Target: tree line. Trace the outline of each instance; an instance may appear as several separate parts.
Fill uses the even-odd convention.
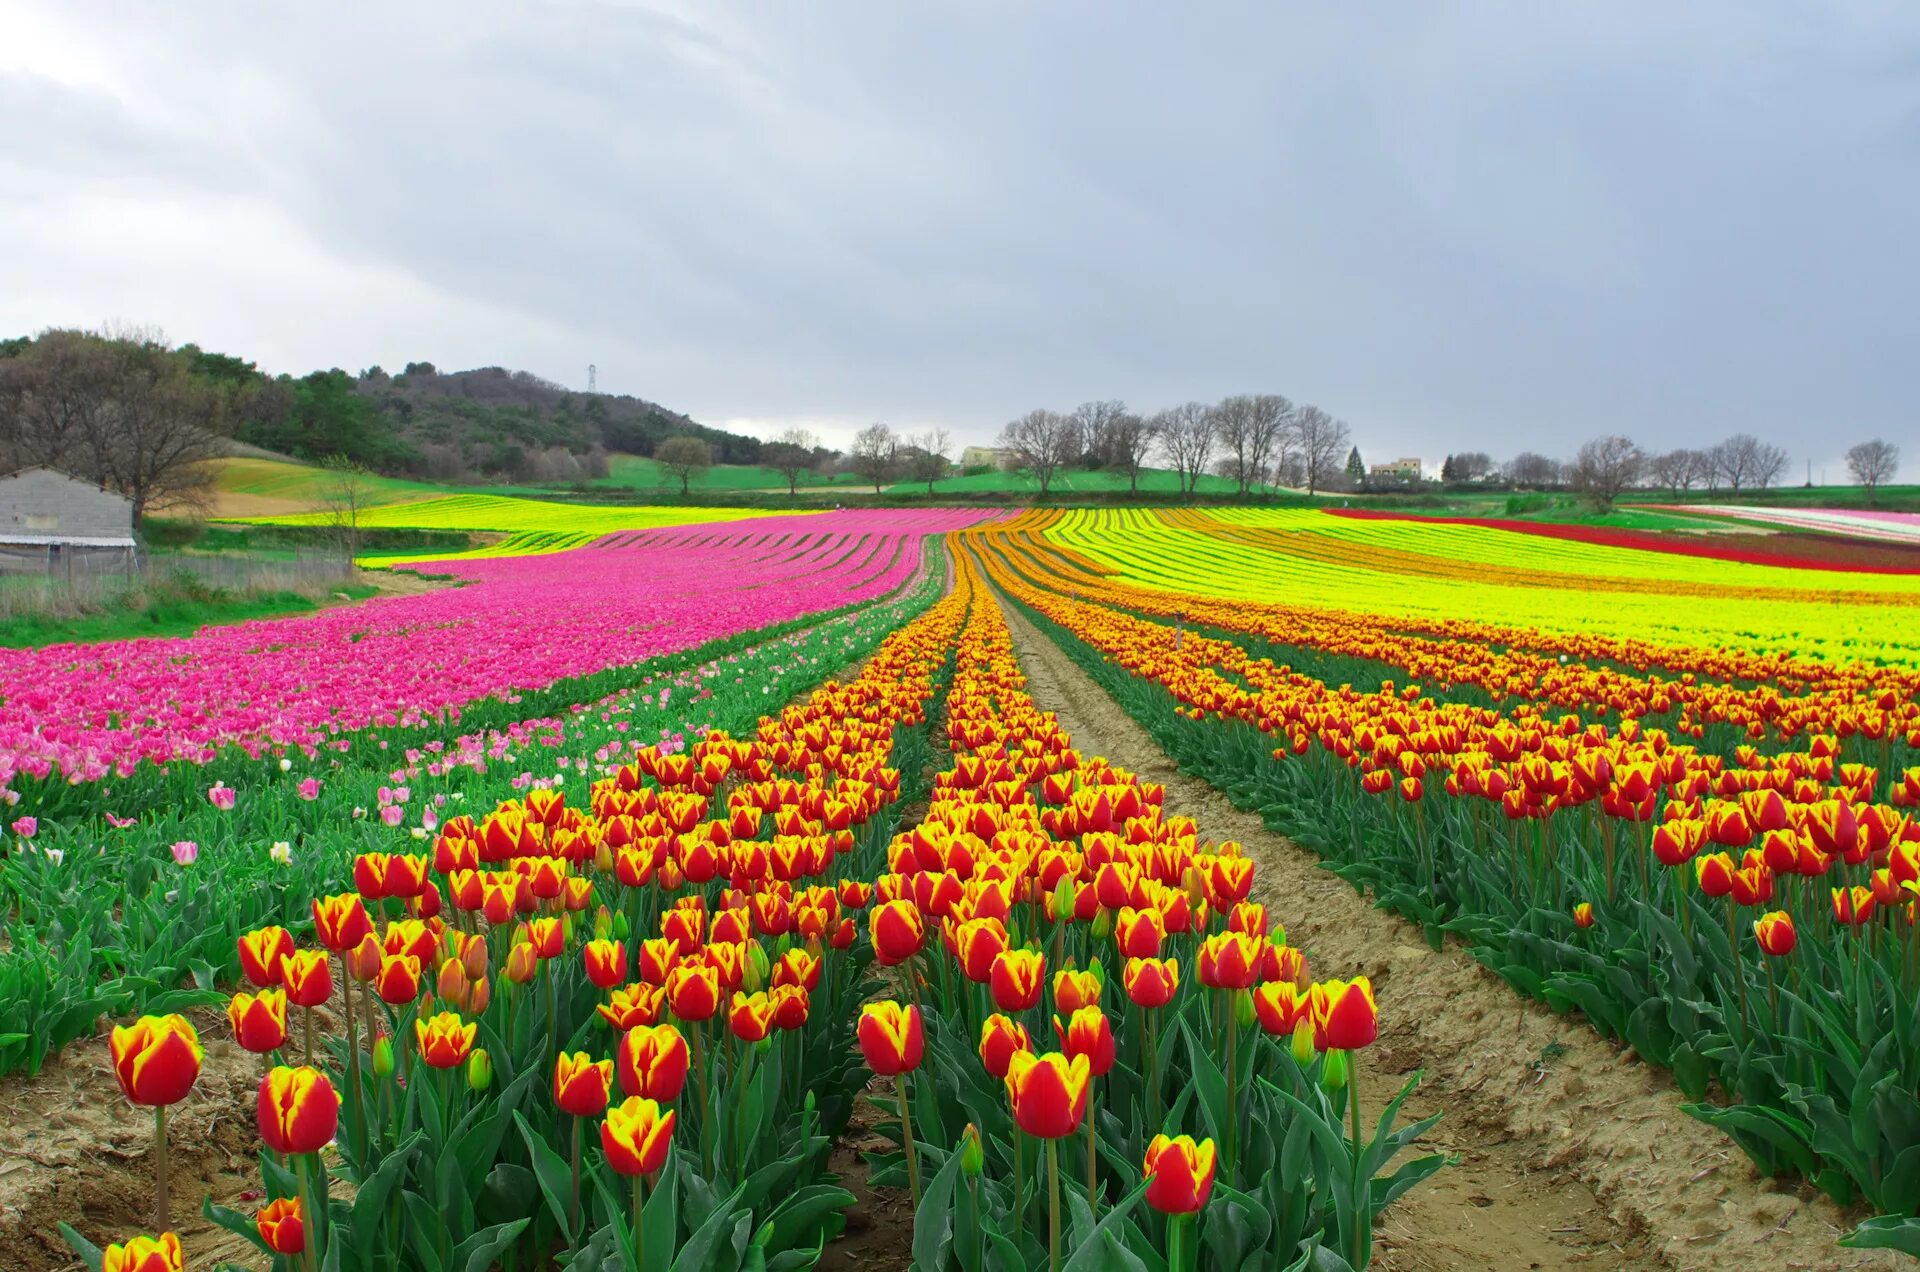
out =
[[[1683,448],[1650,454],[1624,435],[1609,435],[1586,442],[1569,464],[1530,454],[1520,456],[1508,466],[1507,477],[1516,483],[1533,486],[1563,485],[1585,495],[1600,510],[1609,510],[1619,495],[1634,487],[1683,493],[1697,486],[1710,493],[1724,490],[1731,494],[1766,489],[1778,482],[1787,471],[1789,459],[1785,450],[1744,433],[1704,449]],[[1899,467],[1899,448],[1883,439],[1874,439],[1852,446],[1845,455],[1849,474],[1864,490],[1870,503],[1877,498],[1877,487],[1893,478]]]
[[[1234,482],[1241,496],[1272,486],[1305,487],[1310,493],[1337,484],[1346,472],[1342,460],[1350,451],[1350,428],[1318,406],[1294,403],[1279,394],[1241,394],[1210,404],[1195,400],[1148,414],[1133,412],[1120,400],[1091,400],[1068,412],[1037,408],[1003,426],[999,444],[1035,476],[1042,496],[1048,493],[1057,474],[1064,468],[1103,469],[1127,475],[1130,491],[1137,493],[1140,474],[1156,460],[1175,473],[1181,494],[1193,494],[1202,475],[1211,471]]]
[[[409,362],[395,375],[376,365],[354,374],[335,367],[302,375],[268,375],[248,360],[186,344],[174,348],[158,331],[132,328],[102,331],[50,329],[36,336],[0,340],[0,459],[11,467],[44,464],[124,487],[143,507],[154,482],[186,497],[194,462],[225,449],[211,439],[226,438],[311,462],[341,461],[371,472],[447,482],[565,483],[605,477],[612,451],[647,456],[672,437],[697,437],[723,463],[760,463],[760,439],[705,426],[660,405],[626,395],[577,393],[530,373],[495,367],[443,372],[428,361]],[[145,440],[164,421],[165,442]]]

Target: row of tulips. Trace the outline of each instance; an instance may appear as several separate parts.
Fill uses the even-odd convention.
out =
[[[26,791],[33,782],[91,783],[132,776],[145,765],[205,764],[231,745],[254,757],[316,755],[360,729],[457,719],[463,705],[628,665],[725,636],[893,592],[919,571],[924,537],[982,519],[979,512],[932,510],[907,515],[852,511],[736,522],[696,535],[646,534],[558,555],[466,561],[455,569],[471,585],[384,599],[303,616],[205,629],[193,636],[0,651],[0,785]]]
[[[1160,620],[1198,619],[1212,627],[1253,634],[1287,648],[1289,661],[1312,661],[1317,654],[1364,662],[1374,674],[1439,686],[1451,697],[1480,695],[1505,711],[1564,712],[1658,723],[1676,735],[1699,737],[1718,723],[1754,742],[1830,733],[1848,743],[1854,757],[1888,769],[1897,746],[1920,749],[1920,671],[1866,661],[1834,665],[1784,650],[1764,653],[1739,648],[1693,647],[1460,619],[1419,621],[1391,614],[1222,598],[1171,588],[1137,586],[1055,540],[1072,513],[1034,513],[971,535],[1022,561],[1022,569],[1048,589]],[[1161,513],[1173,529],[1190,526],[1230,537],[1245,533],[1201,513]],[[1182,567],[1200,574],[1209,563],[1189,562]],[[1875,617],[1899,612],[1882,606]]]
[[[99,1017],[183,1011],[220,1001],[215,987],[239,974],[234,952],[238,933],[268,923],[298,928],[307,921],[308,897],[344,887],[352,853],[389,847],[397,835],[427,840],[445,820],[471,808],[487,808],[537,783],[580,790],[651,743],[673,750],[711,729],[748,733],[762,713],[871,653],[889,633],[923,613],[943,590],[943,570],[925,570],[912,588],[887,601],[737,636],[670,658],[500,703],[468,704],[464,730],[357,736],[353,749],[312,762],[263,762],[222,769],[225,779],[212,786],[187,766],[154,791],[112,781],[86,790],[110,801],[95,815],[26,817],[0,876],[0,918],[11,938],[0,960],[0,1072],[38,1067],[74,1039],[93,1036]]]
[[[286,1269],[483,1269],[568,1252],[568,1267],[810,1267],[852,1196],[822,1178],[827,1154],[861,1082],[852,1024],[872,957],[857,920],[898,813],[902,763],[923,762],[912,744],[938,691],[965,603],[948,599],[887,638],[860,676],[762,721],[753,740],[712,733],[682,753],[647,748],[594,784],[582,808],[558,790],[534,790],[480,818],[454,817],[440,827],[430,854],[364,853],[352,865],[353,891],[312,899],[313,949],[277,927],[246,934],[237,955],[253,986],[228,1004],[235,1040],[263,1057],[259,1112],[266,1205],[253,1215],[204,1208]],[[114,1062],[129,1100],[156,1110],[156,1166],[165,1167],[165,1110],[190,1090],[203,1055],[191,1024],[174,1016],[146,1018],[113,1034]],[[105,1266],[117,1256],[67,1229],[76,1250]],[[164,1184],[157,1194],[156,1232],[170,1228]]]
[[[858,1039],[870,1069],[890,1084],[883,1127],[899,1148],[879,1162],[878,1180],[906,1186],[915,1202],[915,1266],[928,1269],[1283,1267],[1362,1268],[1370,1261],[1372,1215],[1442,1163],[1429,1156],[1386,1167],[1426,1126],[1393,1127],[1404,1089],[1367,1125],[1350,1052],[1376,1037],[1375,1003],[1367,980],[1310,982],[1304,957],[1251,897],[1254,865],[1232,844],[1202,845],[1192,820],[1163,813],[1159,788],[1072,748],[1070,737],[1027,696],[1003,619],[970,557],[961,558],[960,583],[976,600],[960,645],[945,729],[953,754],[920,825],[895,835],[868,924],[875,957],[893,980],[893,996],[863,1008]]]
[[[1897,1217],[1920,1210],[1920,1097],[1900,1076],[1920,1069],[1920,1042],[1905,1006],[1920,987],[1920,825],[1910,813],[1920,773],[1896,774],[1886,803],[1872,797],[1886,786],[1871,766],[1838,762],[1839,737],[1816,734],[1803,750],[1768,754],[1741,747],[1730,760],[1633,724],[1539,732],[1385,685],[1374,695],[1328,685],[1219,641],[1036,586],[1027,559],[995,557],[996,578],[1179,757],[1329,859],[1339,873],[1429,928],[1458,934],[1514,986],[1562,1010],[1575,1010],[1672,1072],[1696,1102],[1688,1110],[1728,1132],[1764,1169],[1799,1172],[1842,1200],[1860,1196]],[[1912,1223],[1898,1218],[1865,1227],[1853,1240],[1920,1249]]]

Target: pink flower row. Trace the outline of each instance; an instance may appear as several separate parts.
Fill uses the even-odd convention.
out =
[[[612,535],[588,547],[556,555],[457,561],[438,568],[463,575],[468,585],[286,618],[204,629],[193,636],[0,651],[0,788],[17,773],[88,781],[131,772],[140,762],[205,761],[230,742],[257,756],[288,748],[310,752],[355,729],[458,719],[461,704],[535,689],[813,613],[879,597],[907,582],[920,567],[922,536],[974,524],[989,514],[958,510],[900,512],[877,510],[761,519]]]

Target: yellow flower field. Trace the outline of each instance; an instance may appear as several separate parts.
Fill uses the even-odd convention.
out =
[[[1428,619],[1462,619],[1696,646],[1792,651],[1828,661],[1881,660],[1903,666],[1920,666],[1920,577],[1777,567],[1567,541],[1488,527],[1345,518],[1314,510],[1256,509],[1215,511],[1086,511],[1064,513],[1045,530],[1048,538],[1126,581],[1159,590]]]

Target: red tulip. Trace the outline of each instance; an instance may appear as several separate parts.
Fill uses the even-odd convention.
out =
[[[253,985],[263,988],[280,984],[282,959],[295,951],[291,935],[281,926],[269,926],[242,934],[237,943],[242,971]]]
[[[285,1255],[298,1255],[305,1252],[306,1242],[303,1205],[298,1198],[283,1198],[271,1202],[256,1214],[256,1227],[261,1240],[275,1253]]]
[[[1311,989],[1311,1011],[1314,1030],[1314,1044],[1317,1050],[1353,1050],[1370,1045],[1377,1038],[1377,1009],[1369,978],[1360,975],[1349,982],[1334,980],[1316,983]]]
[[[1068,1057],[1056,1052],[1038,1056],[1026,1051],[1013,1054],[1005,1080],[1014,1119],[1022,1131],[1040,1138],[1057,1140],[1078,1130],[1086,1111],[1091,1073],[1087,1056]]]
[[[328,1077],[316,1068],[279,1066],[263,1077],[258,1093],[257,1116],[260,1133],[269,1148],[280,1153],[316,1153],[335,1137],[340,1101]]]
[[[1160,1133],[1151,1141],[1145,1157],[1144,1174],[1148,1182],[1146,1198],[1150,1206],[1165,1214],[1187,1214],[1196,1212],[1205,1206],[1214,1183],[1217,1161],[1214,1141],[1209,1138],[1197,1143],[1189,1136],[1172,1138]]]
[[[652,1176],[664,1166],[670,1149],[676,1113],[669,1109],[663,1113],[657,1102],[635,1096],[609,1109],[600,1130],[601,1143],[609,1165],[618,1173],[628,1176]]]
[[[142,1016],[131,1026],[115,1026],[110,1037],[110,1052],[115,1073],[124,1094],[134,1104],[148,1107],[170,1105],[184,1099],[198,1077],[204,1053],[195,1029],[183,1016],[175,1014],[164,1016]]]
[[[924,1049],[924,1036],[921,1015],[917,1008],[889,1000],[864,1005],[857,1027],[858,1042],[868,1066],[877,1076],[888,1077],[915,1070],[920,1063]]]
[[[993,1013],[983,1022],[979,1050],[983,1065],[990,1075],[1001,1080],[1006,1077],[1013,1055],[1017,1052],[1030,1052],[1032,1048],[1031,1038],[1025,1026],[1000,1013]]]
[[[1110,1024],[1105,1014],[1096,1006],[1086,1006],[1074,1011],[1065,1025],[1057,1015],[1053,1021],[1064,1052],[1069,1057],[1085,1057],[1089,1063],[1092,1077],[1103,1077],[1112,1067],[1115,1060],[1116,1047]]]
[[[595,1061],[585,1052],[569,1054],[562,1052],[556,1059],[553,1082],[554,1100],[557,1108],[576,1117],[597,1117],[605,1111],[613,1078],[613,1060]]]
[[[685,1085],[689,1062],[688,1045],[679,1030],[670,1024],[630,1029],[623,1037],[615,1056],[621,1090],[629,1097],[637,1096],[669,1104],[678,1099]]]

